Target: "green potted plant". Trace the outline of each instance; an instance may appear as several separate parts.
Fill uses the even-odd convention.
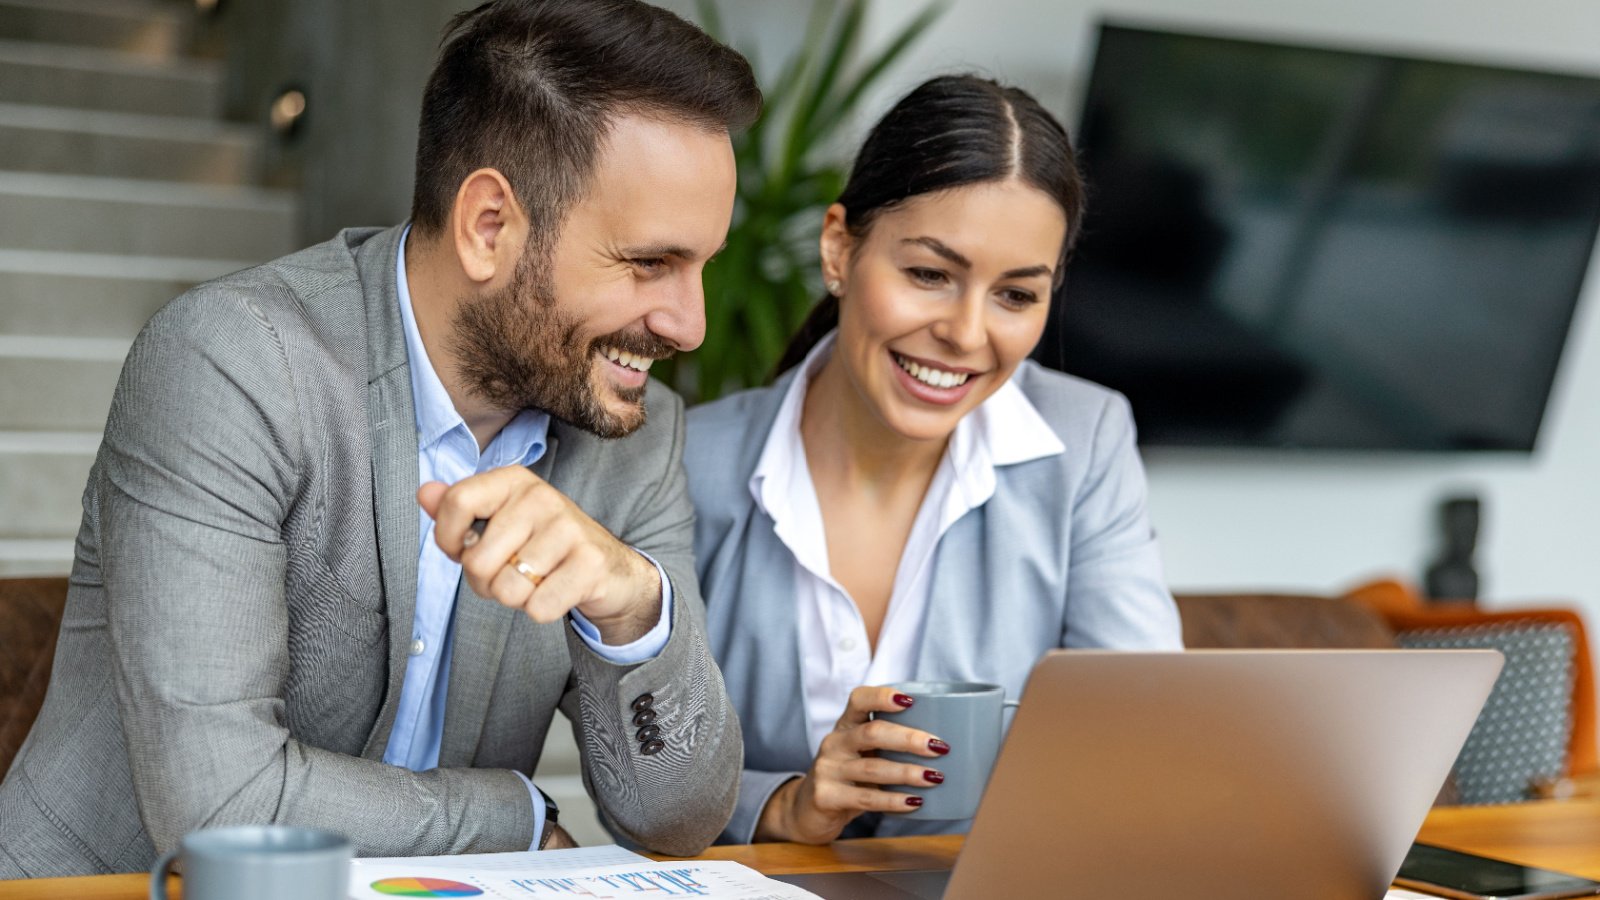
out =
[[[828,152],[868,91],[944,10],[931,4],[898,31],[882,48],[867,54],[858,47],[868,0],[830,0],[814,4],[801,47],[765,88],[766,108],[760,121],[733,140],[739,179],[735,211],[727,245],[705,270],[707,330],[704,345],[695,352],[658,365],[657,372],[691,403],[714,399],[726,392],[766,382],[791,333],[798,327],[821,292],[816,243],[822,212],[842,191],[848,162]],[[731,44],[715,1],[700,0],[699,18],[709,34]]]

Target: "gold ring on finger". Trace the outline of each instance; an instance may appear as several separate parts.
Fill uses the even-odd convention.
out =
[[[516,553],[512,553],[508,563],[519,573],[529,580],[536,589],[541,584],[545,576],[538,573],[528,564],[522,560]]]

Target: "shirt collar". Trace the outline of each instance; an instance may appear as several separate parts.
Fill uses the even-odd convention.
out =
[[[1064,453],[1065,445],[1016,382],[1016,374],[956,425],[946,451],[964,507],[972,509],[987,501],[995,492],[995,469]],[[751,493],[764,512],[777,523],[783,521],[797,477],[803,476],[813,494],[799,425],[809,382],[831,354],[838,330],[827,334],[807,355],[787,389],[749,484]]]
[[[470,437],[470,431],[451,400],[431,361],[416,322],[405,265],[405,250],[410,230],[408,224],[402,234],[396,260],[396,285],[408,358],[414,409],[418,434],[419,450],[426,450],[458,428]],[[522,410],[494,437],[485,452],[491,465],[531,464],[544,454],[550,418],[543,410]]]
[[[996,486],[996,469],[1064,453],[1065,446],[1016,382],[1015,375],[957,424],[946,452],[956,479],[950,502],[957,503],[955,495],[960,494],[965,509],[977,508],[992,497]]]
[[[1015,374],[956,427],[959,433],[964,426],[986,446],[995,466],[1013,465],[1064,453],[1066,448],[1055,431],[1031,402],[1018,384]]]

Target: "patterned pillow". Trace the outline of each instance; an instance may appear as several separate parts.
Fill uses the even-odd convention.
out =
[[[1453,772],[1464,804],[1510,803],[1531,799],[1534,783],[1560,777],[1565,770],[1573,723],[1572,702],[1576,673],[1574,636],[1569,629],[1556,624],[1522,623],[1405,630],[1396,636],[1401,646],[1411,648],[1488,648],[1500,650],[1507,658],[1502,672],[1460,754]]]

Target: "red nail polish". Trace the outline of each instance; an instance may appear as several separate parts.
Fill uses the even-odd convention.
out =
[[[895,693],[892,699],[898,705],[905,708],[911,707],[915,702],[912,697],[902,693]]]
[[[949,754],[951,748],[947,743],[939,739],[935,738],[929,740],[928,745],[929,749],[935,753],[941,755]]]
[[[942,784],[945,779],[945,775],[938,770],[926,769],[923,774],[924,779],[929,782],[935,784]]]
[[[907,796],[905,799],[906,805],[912,807],[920,807],[923,803],[923,798],[916,796]]]

